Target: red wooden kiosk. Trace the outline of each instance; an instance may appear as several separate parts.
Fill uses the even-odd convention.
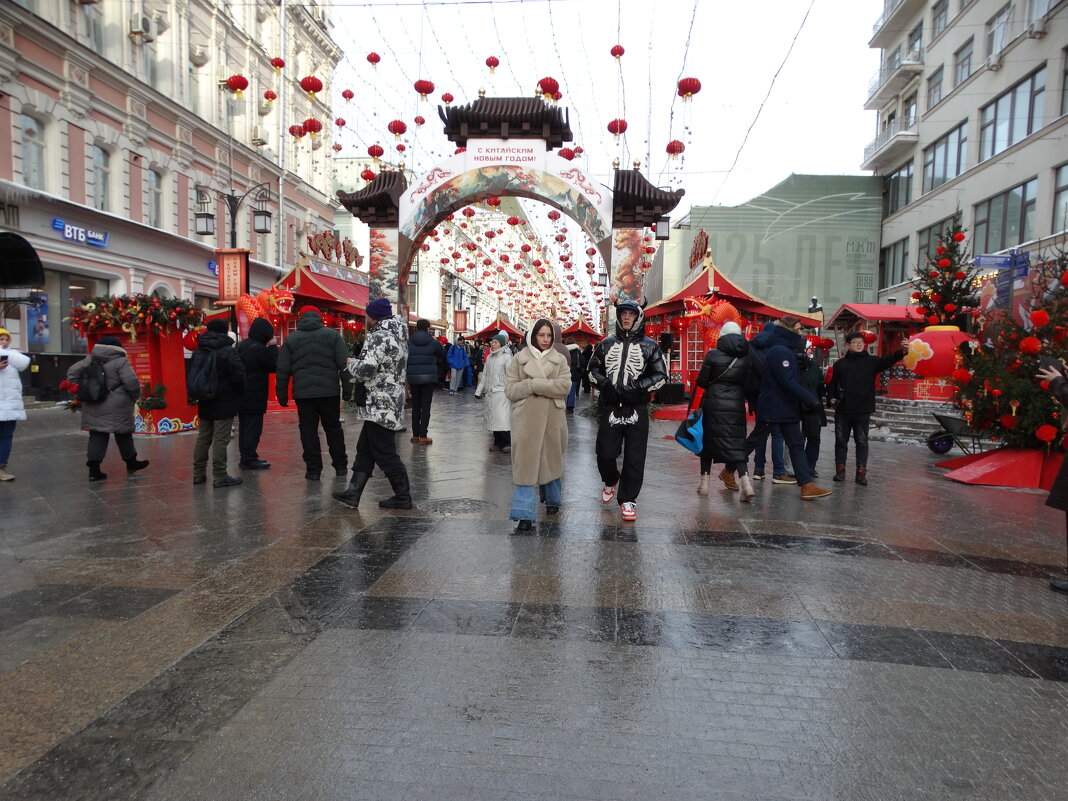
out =
[[[580,317],[576,322],[561,332],[561,337],[570,337],[583,346],[593,343],[599,342],[604,336],[596,331],[586,322],[584,318]]]

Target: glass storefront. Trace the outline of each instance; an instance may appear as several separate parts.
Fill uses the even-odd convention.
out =
[[[108,281],[45,269],[45,284],[32,290],[37,302],[26,307],[26,336],[27,350],[31,353],[48,354],[52,353],[83,354],[87,352],[87,341],[76,332],[64,321],[69,315],[72,308],[79,306],[89,298],[108,294]]]

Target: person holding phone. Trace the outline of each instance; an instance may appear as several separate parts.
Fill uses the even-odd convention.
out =
[[[27,419],[23,401],[23,387],[20,373],[30,365],[30,358],[21,352],[11,349],[11,335],[7,330],[0,328],[0,481],[12,481],[16,477],[7,471],[8,461],[12,450],[14,433],[17,421]]]
[[[1062,406],[1068,407],[1068,380],[1065,376],[1066,366],[1064,360],[1055,360],[1050,357],[1040,356],[1040,369],[1035,378],[1048,382],[1050,392]],[[1068,536],[1068,459],[1065,459],[1052,485],[1045,504],[1066,512],[1066,536]],[[1068,593],[1068,580],[1050,580],[1050,588],[1057,592]]]

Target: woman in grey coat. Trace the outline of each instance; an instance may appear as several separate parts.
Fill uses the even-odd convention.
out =
[[[100,339],[86,358],[72,365],[66,376],[67,383],[77,385],[84,370],[94,360],[102,363],[109,392],[100,403],[84,402],[82,408],[82,429],[88,431],[87,463],[90,481],[99,481],[108,477],[99,469],[108,449],[109,434],[113,434],[121,455],[126,464],[129,475],[149,466],[148,460],[138,460],[133,440],[134,422],[134,405],[141,393],[140,383],[119,340],[113,336],[105,336]]]

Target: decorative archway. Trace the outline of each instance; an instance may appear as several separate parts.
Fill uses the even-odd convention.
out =
[[[370,297],[384,297],[406,308],[408,275],[419,245],[442,219],[464,206],[496,196],[525,197],[542,201],[572,218],[591,239],[611,273],[612,299],[642,298],[645,268],[641,228],[651,227],[679,204],[685,190],[670,192],[655,188],[638,170],[615,170],[613,189],[592,182],[578,166],[551,151],[573,138],[565,111],[535,98],[481,98],[465,106],[438,107],[446,136],[458,146],[457,154],[442,161],[409,187],[402,173],[382,172],[364,188],[354,193],[337,192],[341,204],[371,228]]]

